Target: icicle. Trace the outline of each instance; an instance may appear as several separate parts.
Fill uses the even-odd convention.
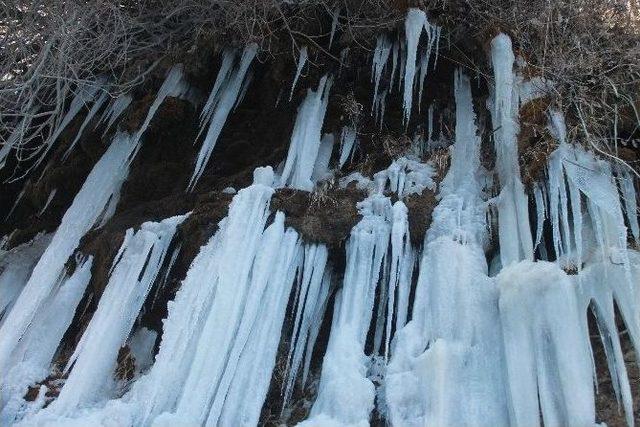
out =
[[[306,245],[305,250],[305,255],[302,279],[300,283],[294,326],[287,362],[287,381],[284,390],[282,408],[286,408],[292,393],[305,350],[316,311],[325,302],[321,300],[322,282],[328,257],[327,247],[323,245]]]
[[[341,138],[340,154],[339,165],[340,170],[352,155],[356,145],[356,140],[357,134],[355,128],[351,127],[346,127],[342,129]]]
[[[312,407],[310,419],[300,425],[354,424],[367,423],[374,404],[374,385],[366,376],[366,358],[364,351],[365,340],[371,321],[375,295],[379,280],[384,255],[387,251],[390,232],[389,218],[391,209],[389,198],[375,195],[358,204],[363,218],[353,229],[348,243],[346,266],[341,297],[334,310],[334,318],[328,348],[324,360],[317,399]]]
[[[96,84],[79,88],[77,93],[73,100],[72,100],[66,113],[60,122],[56,124],[56,126],[44,144],[44,151],[40,153],[38,159],[33,166],[30,166],[29,170],[36,168],[46,157],[46,155],[61,134],[76,116],[88,103],[92,101],[100,89],[102,82],[97,82]]]
[[[542,238],[544,222],[546,215],[543,188],[540,184],[534,185],[534,194],[537,214],[536,219],[536,241],[535,239],[534,249],[540,245]]]
[[[430,104],[428,111],[428,134],[427,147],[431,147],[433,139],[433,123],[434,109],[434,105]]]
[[[268,390],[276,360],[276,356],[289,295],[294,279],[294,275],[299,262],[299,258],[302,254],[298,236],[292,229],[288,229],[285,233],[278,257],[278,264],[272,273],[270,282],[265,292],[264,300],[257,318],[261,319],[258,326],[252,330],[251,335],[243,352],[230,389],[225,398],[225,404],[219,421],[219,425],[258,425],[259,418]],[[210,418],[209,422],[214,421]]]
[[[124,94],[113,100],[110,106],[105,110],[103,114],[100,118],[96,126],[97,127],[106,121],[106,125],[102,135],[104,137],[111,127],[128,107],[132,101],[132,97],[128,94]]]
[[[634,185],[634,176],[622,166],[618,166],[617,171],[619,185],[624,203],[626,216],[631,230],[632,235],[635,239],[637,245],[640,247],[640,228],[638,221],[639,212]]]
[[[515,60],[510,39],[507,35],[501,33],[491,41],[491,56],[495,79],[495,85],[491,111],[496,151],[497,156],[496,167],[502,188],[498,200],[499,233],[501,262],[503,266],[525,259],[533,260],[533,243],[529,226],[528,203],[520,177],[516,139],[518,130],[517,116],[518,112],[518,105],[513,103],[515,89],[513,66]]]
[[[41,209],[38,213],[38,217],[39,216],[43,215],[46,210],[55,196],[57,192],[57,189],[53,189],[50,193],[45,203]]]
[[[300,53],[297,65],[296,72],[292,84],[290,92],[290,96],[289,101],[291,101],[296,84],[307,61],[308,55],[307,47],[303,46],[300,50]]]
[[[373,57],[372,66],[372,74],[374,81],[374,90],[372,111],[376,112],[376,107],[380,102],[378,95],[380,82],[383,70],[387,63],[391,51],[392,45],[391,41],[385,35],[380,35],[377,39],[376,46]]]
[[[336,8],[333,13],[332,23],[328,48],[330,50],[333,42],[338,23],[338,21],[340,14],[340,8]]]
[[[326,76],[321,79],[316,91],[308,90],[307,95],[298,109],[298,113],[292,134],[286,161],[280,179],[280,185],[309,191],[313,188],[312,175],[317,160],[321,142],[321,131],[327,106],[331,81]]]
[[[97,309],[65,367],[65,372],[71,371],[58,398],[48,410],[61,415],[70,415],[76,410],[111,396],[114,385],[110,383],[116,364],[119,350],[124,345],[149,291],[153,285],[164,260],[177,226],[184,220],[186,216],[176,216],[158,223],[150,222],[142,224],[140,230],[134,233],[132,229],[127,230],[127,237],[121,248],[121,255],[115,259],[108,283],[98,305]]]
[[[220,72],[201,116],[203,126],[209,120],[209,126],[197,158],[193,173],[188,184],[188,191],[192,190],[201,176],[209,159],[228,116],[236,101],[246,74],[249,67],[256,55],[258,48],[256,44],[250,44],[245,49],[237,66],[230,72],[228,55],[224,57]]]
[[[104,155],[94,167],[68,210],[63,217],[60,225],[16,302],[13,309],[6,318],[0,330],[3,339],[0,344],[0,372],[7,373],[11,353],[32,323],[34,318],[54,289],[68,259],[78,245],[81,238],[100,218],[104,208],[119,190],[128,173],[130,157],[137,147],[127,135],[117,134]]]
[[[80,128],[77,133],[75,138],[66,151],[62,158],[63,162],[68,156],[75,146],[82,135],[85,128],[95,115],[101,108],[108,98],[109,96],[107,92],[103,92],[94,103],[92,107],[87,114]]]
[[[393,88],[393,84],[396,71],[399,57],[400,53],[400,41],[396,40],[393,44],[392,53],[392,66],[390,78],[388,92],[392,92]]]
[[[387,312],[386,333],[386,338],[384,350],[384,354],[388,359],[389,351],[389,345],[394,332],[405,325],[406,321],[406,315],[408,308],[408,290],[411,285],[411,271],[407,272],[407,264],[411,263],[413,255],[410,241],[408,220],[407,216],[408,210],[402,201],[397,201],[393,206],[393,221],[391,233],[391,265],[388,295],[389,295]],[[398,301],[398,309],[396,312],[397,319],[395,325],[395,330],[392,327],[392,321],[394,316],[396,288],[399,296]]]
[[[404,123],[407,124],[410,116],[412,103],[414,78],[416,67],[416,54],[419,40],[424,26],[427,21],[424,11],[414,8],[410,8],[407,12],[405,23],[406,53],[404,79],[404,96],[403,94]]]

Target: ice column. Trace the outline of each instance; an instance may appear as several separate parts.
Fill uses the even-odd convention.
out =
[[[519,106],[517,102],[517,88],[515,87],[513,66],[515,60],[512,48],[511,39],[506,35],[501,33],[491,41],[491,57],[495,81],[494,94],[491,107],[491,111],[496,152],[497,156],[496,165],[499,181],[502,189],[498,197],[498,209],[500,254],[502,265],[506,266],[514,262],[533,259],[533,243],[529,225],[528,202],[520,176],[518,158],[517,136],[519,129],[517,118],[519,111]]]

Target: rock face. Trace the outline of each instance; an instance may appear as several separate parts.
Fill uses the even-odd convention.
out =
[[[299,238],[296,248],[306,256],[320,245],[329,251],[321,266],[330,265],[331,273],[306,276],[307,266],[296,267],[302,287],[288,298],[279,340],[260,420],[261,425],[299,422],[308,417],[319,388],[324,356],[332,344],[330,337],[336,301],[353,291],[342,286],[350,256],[355,258],[356,226],[371,221],[374,225],[362,232],[364,236],[387,235],[379,271],[367,271],[372,275],[398,275],[391,296],[401,299],[401,282],[405,282],[406,311],[413,307],[418,279],[416,266],[442,195],[440,190],[452,160],[449,147],[455,139],[454,71],[458,60],[452,51],[449,57],[441,53],[437,68],[429,76],[423,98],[416,101],[412,117],[405,123],[400,91],[390,84],[384,121],[378,123],[368,111],[372,101],[368,62],[359,56],[351,57],[340,71],[319,61],[303,73],[294,90],[291,102],[287,98],[296,63],[279,59],[255,64],[246,94],[227,119],[202,178],[192,191],[186,191],[199,150],[200,109],[221,65],[214,52],[202,52],[201,57],[216,58],[186,66],[186,78],[191,88],[187,96],[167,96],[152,119],[110,217],[83,237],[73,257],[67,262],[66,275],[71,277],[88,256],[92,258],[91,277],[57,351],[52,372],[27,387],[24,400],[55,408],[55,401],[66,379],[76,350],[103,295],[132,230],[139,231],[143,223],[189,214],[179,225],[159,272],[136,320],[135,329],[145,328],[158,333],[150,353],[160,352],[163,328],[190,268],[203,247],[224,234],[235,193],[255,184],[254,169],[267,166],[278,172],[286,158],[299,104],[328,68],[335,75],[322,132],[336,137],[328,160],[333,176],[311,192],[290,188],[273,189],[265,227],[279,227],[279,213],[284,214],[284,227],[291,227]],[[0,193],[0,235],[7,236],[4,245],[7,251],[33,239],[40,232],[54,232],[85,179],[117,131],[135,132],[141,125],[169,66],[163,65],[135,92],[133,101],[115,128],[103,135],[97,119],[91,122],[68,158],[62,159],[85,118],[79,115],[62,134],[47,162],[27,178],[4,184]],[[545,99],[523,105],[520,114],[524,121],[517,140],[520,166],[531,206],[535,206],[532,187],[542,180],[554,145],[545,121],[549,102]],[[399,197],[396,190],[385,188],[377,192],[373,175],[404,154],[433,165],[435,187]],[[597,331],[591,331],[599,388],[596,398],[597,420],[611,426],[624,425],[624,414],[619,409],[603,349],[597,346]],[[386,289],[373,287],[370,296],[372,330],[366,329],[360,344],[367,355],[382,344],[397,324],[398,313],[385,317],[389,299],[379,297]],[[479,127],[480,169],[493,169],[496,161],[488,110],[483,105],[491,92],[484,81],[472,87],[476,115],[470,121]],[[136,389],[138,351],[128,341],[119,349],[115,371],[118,388],[111,398]],[[308,346],[303,365],[307,378],[296,378],[288,406],[283,409],[281,400],[293,358],[291,348]],[[628,370],[635,411],[634,418],[639,419],[640,378],[629,338],[623,340],[624,361]],[[357,147],[342,169],[338,168],[341,131],[351,125],[358,129]],[[491,228],[481,263],[493,265],[492,258],[498,258],[496,230]],[[340,178],[356,172],[371,179],[368,185],[340,185]],[[541,227],[532,218],[532,229],[539,226],[544,247],[551,247],[554,238],[551,225]],[[374,369],[382,355],[367,362],[371,383],[377,386],[384,380]],[[487,173],[482,190],[488,198],[498,192]],[[23,166],[9,163],[0,173],[5,181]],[[386,414],[378,403],[371,422],[383,424]],[[455,359],[457,348],[437,345],[434,349]],[[402,209],[390,206],[399,200],[407,207],[406,218],[392,216]],[[259,258],[249,267],[251,274],[263,267]],[[429,106],[436,106],[437,116],[426,119]],[[628,147],[623,154],[637,160],[638,154]],[[308,308],[314,295],[320,302],[315,310]],[[377,221],[392,225],[380,232]],[[266,230],[255,241],[268,240]],[[249,363],[237,355],[236,364]],[[388,198],[384,205],[374,197]],[[151,267],[144,265],[140,277]],[[247,333],[246,340],[258,339]]]

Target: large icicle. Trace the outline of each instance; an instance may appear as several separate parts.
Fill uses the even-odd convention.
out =
[[[321,79],[316,91],[308,90],[306,97],[298,109],[298,113],[292,134],[286,161],[279,180],[279,185],[310,191],[313,187],[312,176],[321,143],[321,132],[328,101],[332,81],[326,76]]]
[[[391,207],[389,199],[375,194],[359,204],[360,211],[364,218],[353,228],[347,247],[346,268],[340,297],[336,301],[330,338],[323,364],[317,399],[313,406],[309,420],[305,421],[302,425],[366,425],[374,405],[375,389],[373,383],[367,377],[367,358],[364,353],[364,347],[372,316],[376,291],[380,277],[383,259],[389,243]]]
[[[412,104],[414,81],[416,66],[416,56],[419,40],[424,27],[427,23],[427,19],[424,11],[414,8],[410,8],[407,12],[405,23],[406,51],[406,61],[404,73],[404,92],[403,96],[404,122],[406,124],[410,117]]]
[[[517,89],[514,82],[515,78],[513,68],[515,59],[512,48],[511,39],[506,35],[501,33],[491,41],[491,57],[495,80],[494,94],[491,107],[491,112],[496,152],[496,167],[500,184],[502,188],[498,198],[498,208],[500,255],[502,267],[521,260],[533,260],[533,243],[529,223],[528,202],[520,176],[518,157],[517,134],[519,130],[517,119],[519,106],[517,102]]]
[[[117,198],[120,188],[127,176],[132,153],[137,149],[137,145],[128,135],[118,134],[100,160],[94,167],[70,207],[65,214],[59,227],[35,268],[14,306],[0,329],[0,334],[3,338],[0,343],[0,373],[4,377],[10,365],[11,354],[27,330],[33,323],[34,318],[45,302],[52,294],[68,259],[76,248],[82,236],[89,230],[104,216],[105,210],[112,199]]]
[[[193,189],[201,176],[213,150],[227,118],[239,95],[249,67],[256,55],[258,48],[256,44],[250,44],[245,48],[239,61],[232,70],[230,66],[230,54],[226,54],[212,91],[203,111],[202,119],[209,121],[207,131],[197,158],[194,170],[189,182],[188,189]]]
[[[537,262],[523,261],[504,268],[497,277],[500,293],[499,308],[504,338],[510,407],[510,420],[513,425],[540,426],[540,413],[546,426],[579,425],[595,425],[595,412],[590,354],[581,329],[577,303],[574,290],[568,276],[555,264],[541,261]]]
[[[177,226],[184,220],[185,216],[176,216],[158,223],[152,222],[143,223],[138,232],[128,229],[118,256],[114,261],[108,283],[98,305],[97,309],[68,362],[65,371],[72,370],[58,398],[48,410],[56,414],[69,415],[81,408],[93,404],[111,396],[115,385],[112,378],[120,348],[124,345],[149,291],[162,267],[166,255]]]

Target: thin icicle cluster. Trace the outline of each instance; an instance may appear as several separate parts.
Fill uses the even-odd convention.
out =
[[[398,77],[398,86],[403,85],[403,123],[408,123],[411,113],[415,88],[419,85],[419,92],[418,105],[421,100],[425,81],[429,67],[431,58],[434,53],[433,68],[436,66],[441,28],[430,24],[424,11],[414,8],[409,8],[405,19],[404,38],[393,43],[387,36],[379,36],[374,51],[372,65],[372,79],[375,83],[374,89],[372,110],[376,119],[381,125],[383,120],[386,96],[392,91],[395,81],[396,72],[399,66]],[[380,84],[383,71],[387,65],[390,55],[392,60],[389,83],[389,87],[380,91]],[[426,47],[418,52],[420,39],[424,29],[427,38]]]
[[[323,142],[321,132],[328,101],[329,93],[332,83],[331,79],[325,76],[320,81],[316,91],[309,89],[306,97],[299,107],[286,160],[279,178],[279,185],[308,191],[312,189],[314,184],[312,175],[316,169],[317,159],[325,159],[328,165],[328,159],[325,152],[330,149],[327,142]],[[324,157],[319,155],[319,153],[325,153]],[[333,144],[331,139],[331,148]]]
[[[220,69],[213,87],[204,107],[200,119],[201,125],[197,139],[204,133],[205,127],[207,130],[188,186],[189,190],[193,189],[202,175],[228,116],[231,111],[242,98],[248,87],[249,80],[246,76],[250,65],[257,54],[258,46],[250,43],[244,50],[240,56],[238,52],[229,50],[224,53]]]

